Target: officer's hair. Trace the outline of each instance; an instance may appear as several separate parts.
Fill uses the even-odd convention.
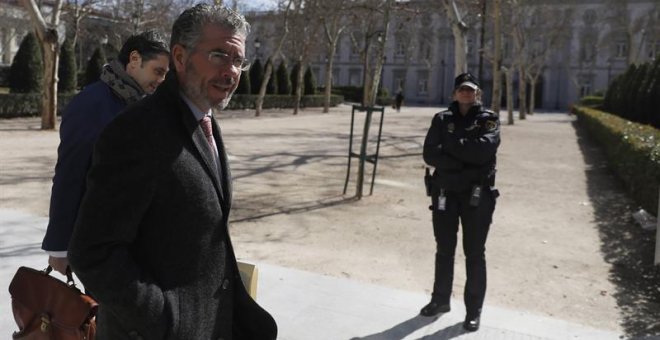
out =
[[[187,49],[194,49],[198,43],[205,25],[210,24],[219,26],[228,29],[233,33],[242,35],[246,38],[250,31],[250,24],[246,21],[245,17],[229,8],[223,6],[207,4],[199,4],[195,6],[187,9],[176,19],[173,25],[170,43],[172,49],[176,43]]]
[[[159,55],[163,54],[169,57],[169,48],[166,41],[158,31],[150,30],[129,37],[123,45],[118,55],[118,60],[125,66],[128,64],[131,52],[136,51],[140,54],[143,63],[156,58]]]

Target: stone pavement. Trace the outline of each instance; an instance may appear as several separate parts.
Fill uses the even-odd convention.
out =
[[[463,301],[452,300],[452,312],[435,319],[417,317],[418,309],[427,302],[431,276],[433,245],[421,182],[416,174],[421,173],[420,144],[434,108],[410,108],[387,118],[376,189],[377,194],[359,202],[335,204],[344,179],[349,111],[344,108],[330,114],[305,113],[293,119],[279,119],[290,112],[273,113],[259,119],[241,119],[247,112],[225,114],[223,125],[231,151],[236,197],[232,235],[240,260],[256,262],[260,270],[258,301],[273,313],[280,327],[280,339],[614,339],[644,332],[639,330],[657,324],[657,300],[644,300],[641,288],[655,289],[656,285],[631,272],[639,258],[633,251],[640,245],[622,247],[622,241],[639,239],[624,206],[625,196],[619,193],[591,145],[582,143],[566,114],[544,114],[520,124],[504,127],[498,183],[507,191],[500,201],[493,233],[489,237],[489,291],[480,332],[462,334]],[[0,339],[8,338],[14,328],[7,287],[18,266],[44,267],[46,256],[39,248],[45,230],[57,132],[39,132],[37,120],[6,120],[0,126]],[[457,265],[455,291],[461,292],[462,266]],[[367,211],[358,223],[340,218]]]
[[[278,321],[280,340],[341,340],[448,339],[574,339],[597,340],[620,339],[619,335],[609,331],[600,330],[526,312],[500,308],[486,304],[484,311],[481,330],[475,333],[464,333],[461,325],[465,310],[461,301],[452,300],[452,312],[433,318],[420,317],[417,310],[428,301],[425,294],[400,290],[271,265],[258,262],[259,276],[257,299]],[[0,209],[0,302],[0,338],[8,338],[12,331],[16,330],[10,307],[10,298],[7,288],[18,266],[45,267],[47,258],[39,248],[48,219],[13,210]]]

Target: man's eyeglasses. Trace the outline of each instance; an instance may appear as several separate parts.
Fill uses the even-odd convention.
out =
[[[249,69],[250,65],[249,61],[242,57],[233,57],[226,53],[218,51],[210,51],[208,55],[209,61],[216,66],[221,67],[231,65],[243,71],[247,71]]]

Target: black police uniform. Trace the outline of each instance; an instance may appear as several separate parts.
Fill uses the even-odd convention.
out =
[[[465,285],[464,298],[468,318],[479,316],[485,296],[486,284],[485,244],[495,206],[495,199],[499,194],[494,188],[496,157],[496,152],[500,142],[499,117],[493,112],[485,109],[480,105],[474,105],[465,116],[460,113],[458,103],[454,101],[448,109],[435,115],[424,142],[423,155],[425,162],[435,168],[431,181],[432,219],[437,248],[435,263],[435,280],[431,301],[443,305],[448,305],[451,297],[454,266],[454,258],[459,220],[459,217],[463,228],[463,247],[466,258],[467,281]]]

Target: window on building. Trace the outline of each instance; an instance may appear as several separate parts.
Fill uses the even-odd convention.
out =
[[[615,52],[614,54],[616,58],[622,59],[627,58],[628,52],[628,46],[627,42],[623,41],[619,41],[615,43],[615,49],[614,47]]]
[[[349,41],[351,48],[351,55],[352,57],[357,56],[359,56],[360,53],[362,48],[363,38],[362,34],[358,32],[353,34],[354,40],[352,37]]]
[[[428,72],[420,72],[418,73],[417,86],[417,94],[420,96],[424,96],[428,94]]]
[[[593,75],[584,74],[579,77],[580,91],[580,96],[583,97],[591,94],[592,93],[593,83],[592,78],[593,80]]]
[[[597,17],[596,12],[594,9],[588,9],[584,12],[583,19],[586,25],[593,25],[596,21]]]
[[[395,49],[395,57],[405,57],[406,54],[406,50],[407,46],[404,38],[399,36],[396,40]]]
[[[419,41],[419,59],[428,61],[431,60],[431,45],[429,41],[425,38],[421,37]]]
[[[332,85],[334,86],[339,84],[340,78],[340,69],[338,68],[333,68],[332,73]]]
[[[580,51],[580,60],[583,62],[590,62],[594,61],[596,54],[596,43],[595,45],[596,39],[593,34],[584,34],[582,37],[582,41]]]
[[[545,50],[543,42],[540,40],[535,40],[532,44],[532,57],[536,57],[542,55],[543,51]]]
[[[362,84],[362,74],[361,69],[350,69],[349,72],[349,86],[361,86]]]
[[[392,93],[395,93],[399,88],[404,89],[405,87],[405,75],[406,75],[405,71],[399,70],[394,70],[393,73],[391,89]]]
[[[506,60],[511,58],[512,52],[512,45],[509,40],[504,40],[503,38],[502,46],[502,56],[503,60]]]
[[[648,59],[653,60],[654,60],[659,57],[660,57],[660,43],[648,43],[647,46],[646,51],[647,49],[647,55]]]

